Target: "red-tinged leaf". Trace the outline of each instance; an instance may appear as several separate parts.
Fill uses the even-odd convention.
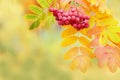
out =
[[[98,36],[94,38],[91,42],[90,46],[93,48],[95,48],[99,46],[100,45],[99,42],[99,37]]]

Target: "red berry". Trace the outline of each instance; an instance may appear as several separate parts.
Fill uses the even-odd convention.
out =
[[[57,16],[57,13],[55,12],[52,13],[54,14],[52,15]]]
[[[49,8],[49,11],[52,12],[54,11],[54,8]]]
[[[65,17],[63,17],[62,20],[65,21],[68,19]]]
[[[78,14],[76,10],[73,14],[75,15],[73,16],[78,16]]]
[[[68,13],[70,17],[71,16],[74,14],[71,12]]]
[[[61,20],[62,20],[63,17],[62,16],[58,16],[60,21]]]
[[[54,13],[52,14],[56,17],[56,21],[57,20],[59,25],[72,25],[75,29],[79,30],[82,29],[89,27],[89,21],[88,21],[90,17],[86,15],[82,14],[78,11],[77,10],[76,8],[70,8],[72,9],[68,11],[58,10],[54,8],[50,8],[50,11]]]
[[[82,14],[79,14],[79,18],[83,17],[82,16]]]
[[[69,21],[65,21],[66,26],[68,23],[69,25]]]
[[[68,16],[68,14],[69,13],[65,12],[64,11],[63,16]]]
[[[61,13],[57,13],[57,16],[61,16]]]
[[[77,28],[77,24],[73,24],[74,27]]]
[[[88,20],[85,20],[82,22],[87,23],[88,23]]]
[[[89,20],[91,18],[88,16],[84,16],[85,19]]]
[[[78,22],[81,20],[77,17],[76,20]]]
[[[85,25],[85,28],[88,28],[89,26],[89,24],[87,22]]]
[[[83,26],[80,24],[78,24],[78,27],[81,28]]]
[[[58,21],[58,24],[61,25],[64,23],[62,21]]]
[[[69,16],[66,18],[69,20],[71,20],[71,17]]]
[[[74,20],[77,18],[74,16],[71,17],[73,21]]]
[[[61,10],[58,10],[58,12],[63,13],[65,11]]]
[[[71,11],[74,12],[77,10],[74,8],[72,8]]]
[[[49,8],[50,13],[51,12],[54,12],[58,10],[55,8]]]

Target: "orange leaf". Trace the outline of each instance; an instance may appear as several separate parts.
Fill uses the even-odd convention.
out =
[[[76,56],[79,51],[79,47],[74,47],[72,48],[68,51],[65,53],[64,58],[64,59],[68,60],[71,59]]]
[[[69,46],[73,44],[77,41],[78,37],[76,36],[70,36],[72,37],[68,37],[63,40],[62,45],[64,47],[65,47]]]
[[[99,34],[102,30],[100,26],[95,26],[97,27],[94,27],[87,32],[91,35],[95,35]]]
[[[75,34],[77,31],[75,28],[71,27],[69,27],[69,28],[63,31],[62,34],[62,38],[64,38],[71,35]]]
[[[94,6],[98,8],[98,9],[101,13],[105,13],[110,14],[110,11],[105,4],[105,0],[87,0],[91,5],[91,6],[95,7]]]
[[[76,63],[77,63],[74,59],[70,65],[70,68],[73,70],[75,70],[77,66]]]
[[[91,49],[83,47],[80,47],[80,49],[81,53],[90,57],[93,58],[96,56],[93,54]]]
[[[80,30],[80,33],[90,38],[91,38],[91,35],[87,33],[88,31],[88,29],[82,29],[84,30]]]
[[[91,42],[90,46],[92,47],[90,48],[98,47],[100,45],[99,42],[99,36],[96,36]]]
[[[90,41],[84,37],[80,37],[79,40],[81,44],[87,46],[85,47],[90,47]]]
[[[90,11],[90,7],[89,3],[85,0],[76,0],[76,1],[80,6],[77,8],[79,9],[81,13],[88,13],[89,15]]]

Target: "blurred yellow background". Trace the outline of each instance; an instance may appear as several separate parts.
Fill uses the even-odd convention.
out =
[[[61,29],[55,25],[48,28],[47,26],[42,26],[45,27],[39,30],[35,31],[30,31],[28,21],[24,19],[25,10],[27,9],[27,5],[25,5],[26,1],[31,1],[29,0],[0,0],[0,80],[120,80],[119,75],[120,74],[120,70],[114,73],[112,73],[106,69],[102,69],[98,68],[97,63],[98,62],[94,61],[95,62],[91,69],[89,70],[84,74],[79,71],[80,70],[74,71],[70,70],[69,65],[70,62],[64,60],[63,57],[65,50],[66,49],[62,48],[60,44],[62,39],[60,35]],[[107,0],[107,4],[110,9],[112,10],[113,14],[118,21],[120,22],[120,13],[119,6],[120,0]]]

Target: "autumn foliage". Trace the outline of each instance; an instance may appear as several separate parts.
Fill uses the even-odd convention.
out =
[[[106,4],[106,0],[36,0],[39,5],[31,5],[30,10],[34,13],[30,14],[28,14],[27,13],[26,18],[33,20],[33,24],[30,27],[30,29],[33,29],[37,27],[41,24],[42,24],[41,20],[45,20],[45,24],[46,24],[49,26],[52,21],[52,23],[56,22],[55,20],[59,21],[58,22],[61,26],[63,30],[61,34],[63,39],[62,44],[63,47],[72,47],[65,53],[64,58],[67,60],[72,60],[71,64],[70,65],[71,69],[79,69],[83,72],[87,72],[86,71],[92,63],[92,59],[96,58],[98,62],[99,67],[103,67],[107,66],[111,72],[115,72],[120,66],[120,45],[119,47],[120,41],[120,27],[117,20],[115,20],[111,12],[107,7]],[[81,26],[78,25],[76,27],[76,21],[72,20],[72,22],[69,20],[68,24],[67,22],[63,24],[64,21],[66,21],[65,17],[63,22],[61,23],[59,22],[60,20],[61,19],[55,19],[54,15],[55,16],[59,17],[58,14],[54,14],[53,16],[52,11],[49,11],[50,8],[54,8],[60,10],[67,11],[71,9],[72,8],[79,10],[79,14],[81,14],[89,16],[89,20],[88,22],[89,24],[90,25],[85,28],[77,28]],[[77,22],[81,25],[82,25],[85,20],[84,18],[82,21],[80,20]],[[72,18],[72,16],[68,16],[71,18]],[[77,16],[74,18],[78,18]]]

